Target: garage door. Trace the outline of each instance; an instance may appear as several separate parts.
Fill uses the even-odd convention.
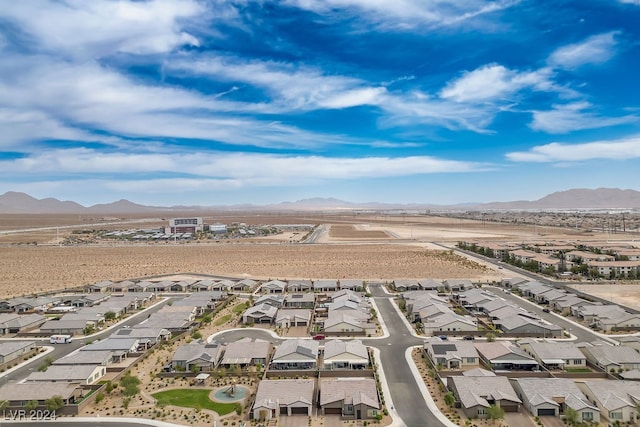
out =
[[[325,408],[324,411],[325,415],[341,415],[342,413],[342,409],[340,408]]]
[[[300,414],[307,415],[308,413],[308,408],[306,407],[292,407],[291,410],[292,415],[295,414]]]
[[[519,405],[501,405],[501,407],[504,411],[505,412],[518,412],[519,408]]]
[[[555,416],[555,409],[538,409],[537,411],[537,415],[540,416]]]

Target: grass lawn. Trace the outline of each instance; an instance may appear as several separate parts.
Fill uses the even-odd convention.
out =
[[[242,313],[248,308],[248,304],[246,303],[242,303],[233,307],[232,312],[236,314],[238,314]]]
[[[228,315],[223,316],[215,321],[215,326],[220,326],[229,321],[232,317],[232,315],[230,314],[226,314]]]
[[[233,412],[240,403],[221,403],[212,401],[208,397],[212,390],[208,389],[174,389],[155,393],[151,395],[157,400],[160,405],[170,405],[191,408],[212,410],[220,415],[224,415]]]

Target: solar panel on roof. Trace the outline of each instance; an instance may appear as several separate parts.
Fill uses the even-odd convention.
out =
[[[432,345],[433,350],[435,354],[439,355],[440,354],[444,354],[449,351],[456,351],[456,345],[454,344],[435,344],[437,345]]]

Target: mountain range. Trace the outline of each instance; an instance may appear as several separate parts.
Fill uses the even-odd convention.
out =
[[[0,196],[0,213],[89,214],[142,214],[147,213],[224,210],[243,211],[329,211],[352,210],[524,210],[619,209],[640,209],[640,191],[609,188],[599,188],[597,189],[573,189],[555,192],[537,200],[531,201],[522,200],[509,202],[473,203],[446,206],[423,203],[406,204],[372,203],[353,203],[333,198],[313,198],[267,205],[197,206],[177,206],[165,207],[140,205],[124,199],[115,202],[87,207],[73,201],[63,201],[53,198],[38,199],[24,193],[10,191]]]

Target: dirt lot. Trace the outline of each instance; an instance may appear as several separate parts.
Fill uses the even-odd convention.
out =
[[[572,285],[571,287],[583,292],[620,304],[633,307],[640,307],[640,283],[630,284],[619,284],[619,283],[603,285],[601,282],[597,284],[586,284]]]
[[[22,246],[0,247],[0,297],[27,294],[45,290],[60,289],[90,284],[107,279],[115,281],[146,276],[188,272],[268,279],[273,278],[295,278],[310,279],[323,278],[390,279],[403,277],[462,278],[481,278],[492,274],[485,267],[445,251],[436,251],[405,245],[211,245],[192,243],[194,244],[155,246],[81,246],[69,247],[47,246]]]
[[[331,239],[389,239],[390,237],[384,230],[372,230],[362,226],[350,225],[341,225],[335,224],[331,226],[329,233]]]

